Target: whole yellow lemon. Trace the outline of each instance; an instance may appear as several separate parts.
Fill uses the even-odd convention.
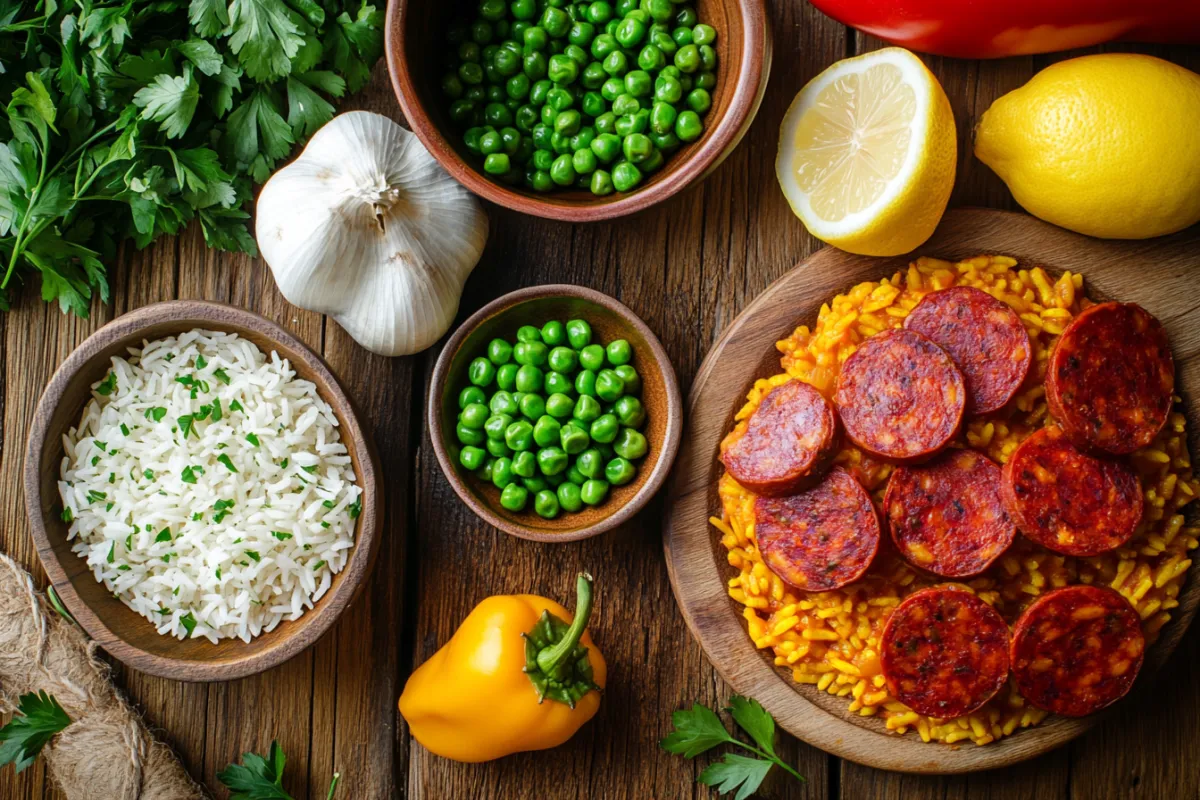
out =
[[[1018,203],[1033,215],[1068,229],[1101,238],[1140,239],[1173,233],[1200,221],[1200,75],[1161,59],[1137,54],[1101,54],[1076,58],[1047,67],[1022,87],[1001,97],[986,111],[976,129],[975,154],[1005,181]]]

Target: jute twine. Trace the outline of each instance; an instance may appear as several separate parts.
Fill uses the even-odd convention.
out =
[[[167,746],[155,740],[138,715],[112,685],[108,665],[96,656],[96,647],[78,627],[59,616],[35,587],[30,574],[8,557],[0,553],[0,711],[13,712],[21,695],[43,690],[55,697],[73,722],[42,751],[50,774],[70,800],[202,800],[205,796]]]

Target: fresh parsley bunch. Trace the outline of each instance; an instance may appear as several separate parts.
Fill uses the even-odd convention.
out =
[[[243,206],[280,161],[334,115],[332,100],[362,89],[382,51],[383,11],[360,0],[0,0],[0,304],[7,310],[14,280],[26,272],[40,275],[43,298],[85,317],[94,292],[107,301],[106,264],[114,259],[119,241],[130,237],[140,249],[162,234],[175,234],[195,218],[211,248],[257,253]]]

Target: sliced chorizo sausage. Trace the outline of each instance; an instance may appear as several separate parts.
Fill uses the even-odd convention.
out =
[[[1048,426],[1029,436],[1016,448],[1003,468],[1000,489],[1007,510],[1020,531],[1028,538],[1051,550],[1071,556],[1092,556],[1115,549],[1131,538],[1143,514],[1143,494],[1137,474],[1124,462],[1108,457],[1094,457],[1076,448],[1058,426]]]
[[[958,433],[962,420],[966,396],[963,378],[947,353],[921,334],[900,328],[885,331],[869,338],[846,360],[839,375],[835,400],[846,434],[857,446],[875,456],[902,463],[922,461],[937,453]]]
[[[1129,691],[1141,667],[1145,648],[1145,640],[1138,613],[1121,594],[1111,588],[1083,585],[1074,585],[1051,591],[1034,601],[1019,618],[1014,627],[1010,654],[1014,678],[1021,695],[1035,707],[1065,716],[1078,717],[1094,713],[1113,703]]]
[[[1032,358],[1032,348],[1028,334],[1019,316],[1011,307],[981,289],[968,286],[957,286],[928,293],[905,318],[904,327],[922,334],[946,351],[963,375],[967,394],[967,413],[984,414],[994,412],[1005,406],[1017,392],[1027,376]]]
[[[815,486],[793,496],[777,498],[759,497],[755,503],[755,539],[767,566],[783,580],[801,590],[818,592],[836,589],[858,580],[867,570],[878,552],[881,530],[879,519],[870,496],[850,474],[840,467],[835,467]]]
[[[1009,669],[1009,629],[1002,617],[990,606],[970,591],[955,586],[935,586],[911,594],[898,605],[885,623],[881,639],[881,667],[889,692],[901,702],[920,714],[943,719],[960,717],[979,708],[995,695],[1007,680]]]
[[[1174,388],[1174,363],[1165,330],[1159,321],[1136,304],[1110,302],[1093,306],[1080,313],[1065,329],[1052,350],[1047,366],[1046,388],[1049,410],[1069,437],[1080,446],[1122,455],[1148,445],[1163,427],[1170,410]]]
[[[747,422],[744,433],[724,450],[722,460],[730,475],[743,487],[759,495],[776,496],[791,494],[816,481],[831,462],[840,445],[840,428],[834,408],[814,387],[801,381],[791,381],[774,388],[765,396]]]
[[[1017,534],[999,494],[1001,468],[985,456],[973,450],[950,449],[926,465],[898,467],[891,475],[885,495],[883,511],[894,543],[902,556],[915,566],[942,577],[965,578],[983,573],[1009,546]]]

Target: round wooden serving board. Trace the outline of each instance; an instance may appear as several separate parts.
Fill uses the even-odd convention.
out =
[[[880,720],[847,713],[848,701],[793,682],[789,671],[774,667],[771,652],[754,649],[738,605],[726,595],[727,580],[735,574],[708,518],[721,513],[716,487],[722,471],[717,450],[755,379],[780,372],[780,356],[774,345],[801,324],[814,325],[821,304],[856,284],[889,276],[920,255],[955,260],[986,253],[1012,256],[1024,267],[1040,265],[1054,271],[1082,272],[1089,297],[1138,302],[1163,322],[1169,334],[1177,367],[1177,390],[1185,400],[1192,453],[1196,453],[1198,417],[1190,401],[1200,389],[1200,230],[1148,241],[1105,241],[1079,236],[1019,213],[969,209],[948,212],[932,238],[914,253],[896,258],[869,258],[826,247],[782,277],[750,304],[726,330],[700,367],[688,399],[683,442],[670,487],[664,539],[669,578],[686,621],[713,665],[737,693],[758,699],[787,731],[827,752],[876,768],[926,774],[962,773],[1009,765],[1056,748],[1099,722],[1104,713],[1076,720],[1051,715],[1041,724],[984,746],[923,743],[914,731],[902,736],[887,733]],[[1197,580],[1186,583],[1173,618],[1149,652],[1136,689],[1124,702],[1136,703],[1149,678],[1174,649],[1195,612],[1200,593]]]

